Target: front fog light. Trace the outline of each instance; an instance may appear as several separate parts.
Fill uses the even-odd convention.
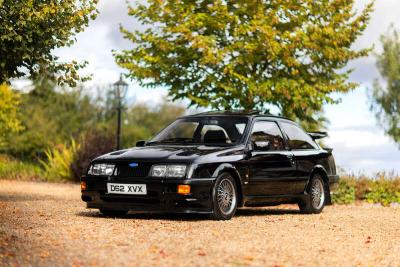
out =
[[[167,172],[166,176],[169,177],[184,177],[186,173],[186,166],[184,165],[168,165],[167,168]]]
[[[87,185],[85,181],[81,181],[80,185],[81,187],[81,191],[85,191],[87,189]]]
[[[178,194],[190,194],[190,185],[178,185],[178,186],[177,190]]]

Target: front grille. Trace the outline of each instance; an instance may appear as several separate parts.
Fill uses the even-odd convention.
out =
[[[148,163],[137,163],[137,167],[131,167],[129,162],[125,163],[120,163],[116,164],[116,169],[115,173],[117,177],[145,177],[149,175],[149,172],[152,164]]]

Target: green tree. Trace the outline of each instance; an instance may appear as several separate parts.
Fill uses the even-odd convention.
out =
[[[138,140],[148,140],[169,124],[173,122],[176,118],[185,114],[185,108],[182,106],[170,104],[164,100],[161,104],[156,107],[152,108],[140,103],[133,106],[128,109],[126,115],[124,115],[124,121],[125,123],[122,127],[122,142],[125,147],[133,147]]]
[[[55,82],[44,77],[33,81],[34,88],[28,93],[21,94],[19,115],[24,129],[17,134],[14,134],[6,140],[6,144],[0,151],[11,154],[21,159],[30,159],[43,158],[46,151],[55,145],[68,143],[72,137],[77,137],[83,132],[96,126],[98,119],[98,112],[101,108],[95,105],[91,99],[83,93],[82,88],[56,88]]]
[[[142,86],[152,87],[161,86],[168,88],[172,99],[188,99],[191,105],[227,109],[239,108],[250,109],[259,108],[268,111],[272,106],[285,116],[306,121],[311,125],[317,123],[323,104],[337,102],[330,94],[336,92],[345,93],[357,86],[347,81],[350,71],[342,70],[350,60],[367,55],[371,49],[354,50],[350,47],[367,26],[373,6],[370,2],[361,13],[354,12],[354,1],[313,0],[301,1],[284,0],[268,1],[254,0],[250,1],[204,1],[150,0],[145,4],[139,4],[129,7],[129,14],[143,24],[145,30],[130,31],[122,26],[121,31],[125,38],[133,42],[134,48],[130,50],[114,51],[116,61],[120,66],[129,70],[129,76],[139,81]]]
[[[59,82],[75,86],[77,81],[88,77],[79,77],[77,70],[84,66],[85,63],[80,64],[75,61],[67,63],[57,62],[58,58],[52,53],[54,49],[66,46],[71,46],[75,41],[74,36],[83,30],[88,24],[90,19],[94,19],[97,13],[96,6],[97,0],[22,0],[18,1],[10,0],[0,0],[0,84],[7,81],[11,78],[15,78],[22,77],[27,75],[36,76],[44,65],[47,72],[55,74]]]
[[[3,146],[6,138],[9,134],[21,130],[21,124],[18,115],[19,99],[19,95],[13,92],[10,87],[4,84],[0,84],[0,147]]]
[[[381,36],[381,40],[383,48],[382,53],[377,55],[377,66],[381,76],[384,81],[384,86],[381,85],[380,80],[376,79],[373,86],[372,95],[372,100],[371,109],[376,112],[376,116],[381,125],[385,128],[386,133],[396,142],[400,145],[400,36],[398,31],[392,27],[391,27],[388,35]]]

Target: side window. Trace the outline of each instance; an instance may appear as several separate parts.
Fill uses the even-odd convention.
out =
[[[302,129],[295,125],[290,123],[286,123],[285,122],[281,123],[283,130],[287,135],[289,139],[289,147],[292,149],[315,149],[318,147],[317,146],[310,136],[303,131]]]
[[[258,142],[267,142],[269,143],[264,143],[265,147],[261,148],[254,147],[257,150],[265,150],[269,151],[276,150],[284,150],[284,143],[282,134],[278,126],[275,122],[267,121],[258,121],[254,124],[251,135],[251,140],[253,143]]]

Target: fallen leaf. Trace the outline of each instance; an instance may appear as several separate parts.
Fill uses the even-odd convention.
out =
[[[46,251],[42,251],[40,255],[40,256],[42,259],[46,258],[50,256],[50,252]]]
[[[252,256],[244,256],[244,260],[251,261],[255,260],[254,259],[254,257]]]
[[[197,255],[198,254],[200,256],[206,256],[206,253],[203,251],[198,251]]]

